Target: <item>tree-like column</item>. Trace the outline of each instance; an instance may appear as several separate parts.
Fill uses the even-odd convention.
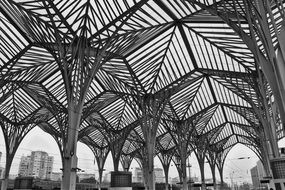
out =
[[[143,172],[145,184],[147,190],[151,190],[155,189],[154,172],[154,159],[156,140],[157,131],[162,113],[167,102],[169,97],[164,97],[148,94],[141,97],[138,97],[137,101],[137,105],[140,109],[138,114],[140,115],[140,123],[143,139],[144,137],[144,146],[142,146],[142,162]]]
[[[9,175],[14,156],[20,144],[24,138],[27,134],[35,125],[28,124],[26,125],[13,125],[9,123],[2,120],[0,120],[0,124],[2,129],[5,142],[6,150],[6,162],[5,167],[4,178],[2,181],[1,186],[1,190],[6,190],[8,186]]]

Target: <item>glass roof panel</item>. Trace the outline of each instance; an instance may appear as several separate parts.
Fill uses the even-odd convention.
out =
[[[155,85],[155,90],[157,91],[167,85],[181,77],[194,70],[194,67],[188,52],[185,44],[180,33],[178,28],[177,28],[173,31],[173,35],[167,45],[168,49],[162,61],[160,70],[158,75],[156,84]]]
[[[234,133],[235,134],[241,136],[243,136],[247,138],[251,138],[253,136],[248,135],[250,134],[248,133],[238,126],[239,125],[232,124],[233,129]],[[250,127],[249,125],[248,127]]]
[[[137,150],[138,147],[137,146],[135,143],[128,140],[126,140],[124,145],[122,149],[122,153],[127,154],[133,153],[136,149]]]
[[[226,54],[228,58],[225,60],[230,60],[236,63],[231,65],[233,70],[239,70],[243,71],[245,69],[255,70],[255,66],[253,56],[252,54],[240,37],[223,21],[218,17],[210,14],[206,12],[200,12],[200,13],[189,17],[185,19],[187,28],[188,26],[190,31],[186,33],[192,37],[192,43],[201,45],[204,50],[198,49],[196,51],[205,53],[205,47],[207,47],[209,53],[210,51],[210,47],[214,47],[216,48],[211,50],[216,53],[224,52],[223,54]],[[243,28],[243,31],[248,31],[248,24],[243,25],[239,25]],[[217,58],[220,54],[215,54]],[[225,58],[225,55],[221,56]],[[210,43],[212,45],[209,47]]]
[[[170,102],[172,108],[170,109],[174,109],[175,113],[175,115],[179,117],[181,119],[185,118],[185,114],[189,112],[193,111],[193,110],[189,110],[189,107],[192,103],[196,96],[196,92],[200,87],[203,81],[203,78],[201,78],[199,79],[183,89],[176,94],[171,97]],[[196,111],[189,114],[186,116],[190,116],[193,114],[198,112],[200,110],[195,110]]]
[[[19,87],[15,90],[13,94],[12,94],[3,101],[0,105],[2,114],[11,121],[16,122],[23,120],[30,114],[40,107],[41,106],[22,89]]]
[[[136,121],[136,117],[133,111],[129,105],[125,103],[122,99],[118,99],[118,100],[109,105],[106,105],[100,112],[104,117],[108,123],[114,130],[120,130],[129,125],[135,121]]]
[[[30,48],[26,49],[26,50],[18,59],[13,62],[13,66],[10,71],[11,73],[15,73],[19,74],[15,77],[16,80],[29,81],[39,81],[45,80],[51,76],[51,74],[58,70],[58,66],[56,62],[54,61],[54,57],[45,49],[33,46]]]
[[[164,150],[168,150],[175,147],[175,142],[174,144],[172,136],[168,133],[166,133],[166,134],[162,136],[159,140],[159,144],[161,145]]]
[[[238,60],[237,57],[242,57],[240,56],[233,55],[226,51],[225,52],[225,47],[220,47],[217,45],[222,43],[221,42],[219,43],[211,41],[207,38],[201,35],[200,31],[193,31],[193,29],[192,28],[184,27],[185,32],[189,40],[189,43],[191,47],[194,56],[197,63],[198,67],[203,68],[223,70],[234,71],[245,72],[246,68],[247,69],[246,65],[240,63],[243,63],[246,61],[242,60]],[[243,46],[241,51],[240,48],[237,52],[243,51],[247,50]],[[234,51],[235,50],[231,49],[230,52]],[[210,30],[213,31],[212,27]]]
[[[0,52],[0,64],[1,68],[4,64],[9,63],[9,61],[15,59],[18,53],[19,54],[28,44],[28,43],[23,37],[19,31],[8,21],[2,13],[0,13],[0,45],[1,43]]]
[[[230,122],[237,123],[245,125],[250,125],[246,119],[242,116],[231,109],[227,107],[224,107],[224,108],[226,115],[228,121]]]
[[[173,36],[172,35],[173,29],[171,29],[166,31],[155,39],[151,41],[143,47],[142,47],[137,51],[133,53],[131,57],[127,58],[127,60],[140,81],[141,81],[146,90],[150,91],[154,84],[156,77],[160,71],[160,70],[165,58],[168,51],[169,45],[171,42]],[[169,78],[173,75],[167,74],[163,80],[167,80],[167,83],[173,82],[173,78]],[[171,71],[172,74],[174,74],[174,71]],[[175,77],[175,75],[172,76]]]
[[[223,127],[219,134],[214,141],[214,143],[216,143],[223,140],[224,139],[230,138],[229,137],[229,136],[232,135],[232,131],[233,133],[231,125],[228,123],[225,125],[223,125]]]
[[[201,111],[202,110],[215,103],[213,96],[213,95],[210,90],[208,82],[204,79],[200,87],[196,92],[195,97],[189,109],[190,112],[187,113],[187,115],[193,114]]]
[[[203,133],[205,133],[209,132],[209,131],[214,129],[218,126],[220,126],[224,123],[226,122],[225,115],[224,117],[223,111],[221,106],[218,106],[215,111],[210,120],[207,124],[206,122],[206,127],[204,129]]]
[[[223,148],[226,149],[230,147],[232,147],[238,143],[237,137],[233,135],[234,136],[231,136],[225,144]]]
[[[226,87],[222,85],[217,81],[211,78],[210,79],[211,83],[213,87],[215,94],[216,97],[218,102],[223,103],[235,105],[238,105],[248,107],[252,107],[246,101],[234,93]]]
[[[170,11],[170,12],[174,14],[177,19],[180,19],[189,15],[192,14],[200,9],[200,7],[196,6],[193,4],[188,3],[188,1],[172,0],[168,0],[166,1],[158,2],[165,4]]]
[[[45,80],[43,83],[44,86],[48,89],[50,93],[54,95],[54,96],[61,104],[66,105],[67,105],[66,92],[64,84],[61,73],[60,71],[55,72],[57,73],[53,73],[53,75]]]

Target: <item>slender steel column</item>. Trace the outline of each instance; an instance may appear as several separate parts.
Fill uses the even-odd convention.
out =
[[[77,157],[76,155],[77,147],[78,131],[80,123],[82,108],[80,105],[77,109],[73,102],[70,102],[69,107],[70,105],[69,112],[68,118],[69,116],[68,135],[67,142],[64,154],[64,162],[62,186],[63,190],[75,190],[76,186],[76,182],[77,162]]]

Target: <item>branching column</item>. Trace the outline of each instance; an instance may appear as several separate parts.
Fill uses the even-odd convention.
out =
[[[180,182],[183,181],[182,175],[181,160],[180,161],[181,158],[179,154],[177,152],[177,154],[173,156],[173,161],[176,167],[179,177]]]
[[[186,174],[187,170],[186,166],[187,154],[187,145],[185,141],[184,140],[180,140],[182,141],[178,144],[180,144],[180,147],[181,151],[180,149],[181,162],[182,176],[183,184],[182,188],[183,190],[187,190],[188,189],[187,184],[187,172]]]
[[[68,121],[67,138],[64,143],[64,160],[63,177],[62,184],[63,190],[75,190],[76,181],[77,159],[76,153],[79,127],[81,123],[83,107],[87,92],[92,81],[97,72],[102,64],[103,64],[102,59],[106,49],[103,48],[99,54],[95,57],[89,56],[92,49],[89,45],[89,43],[83,31],[80,38],[75,37],[75,39],[68,48],[61,44],[59,46],[59,58],[58,62],[62,65],[63,73],[63,77],[65,84],[67,98],[68,110]],[[72,49],[72,51],[66,50],[66,48]],[[71,57],[71,60],[67,60],[68,57]],[[105,48],[109,45],[107,44]]]
[[[138,150],[140,151],[137,151],[135,155],[135,159],[139,165],[140,168],[143,172],[143,176],[145,176],[144,171],[145,173],[144,167],[147,167],[144,165],[145,163],[143,160],[145,159],[143,155],[144,153],[144,151],[142,147],[140,147],[142,148]],[[144,179],[143,177],[143,182],[145,187],[147,186],[146,181],[145,177]]]
[[[267,95],[266,94],[265,84],[266,84],[264,77],[261,73],[259,79],[259,87],[262,103],[262,109],[256,110],[258,117],[259,115],[259,120],[261,121],[261,125],[262,129],[260,129],[258,133],[259,133],[260,137],[267,142],[269,143],[267,144],[263,144],[269,147],[264,150],[268,149],[267,150],[267,154],[269,155],[269,159],[277,157],[279,157],[279,152],[277,140],[276,129],[276,123],[270,122],[273,120],[270,116],[270,111],[268,105],[269,104]]]
[[[114,170],[115,171],[119,171],[119,165],[121,152],[122,146],[121,141],[120,143],[119,139],[116,140],[110,143],[110,148],[113,160]]]
[[[265,175],[266,176],[272,176],[272,173],[270,167],[270,163],[269,152],[271,152],[272,151],[268,150],[268,142],[266,140],[265,135],[263,130],[258,130],[257,133],[260,137],[257,142],[259,146],[258,148],[259,148],[261,158],[260,158],[263,164]]]
[[[2,129],[5,142],[6,150],[6,160],[4,178],[1,184],[1,190],[6,190],[8,186],[8,183],[9,175],[13,159],[18,148],[20,144],[26,135],[34,126],[35,125],[14,125],[7,123],[3,121],[0,121],[0,124]]]
[[[189,189],[188,188],[187,181],[187,170],[186,161],[188,156],[187,151],[188,146],[191,133],[193,130],[189,130],[191,129],[191,120],[189,120],[184,121],[178,121],[174,122],[174,123],[176,129],[177,139],[175,139],[177,143],[177,148],[179,152],[181,162],[182,178],[183,185],[182,189],[185,190]]]
[[[213,182],[214,190],[216,190],[217,189],[216,182],[215,167],[216,169],[216,154],[218,154],[213,151],[209,150],[208,151],[208,155],[207,159],[210,166],[211,172],[212,172]]]
[[[155,151],[156,135],[161,115],[166,103],[165,99],[162,100],[162,101],[154,97],[154,96],[150,94],[144,96],[140,98],[139,103],[141,110],[142,113],[140,122],[143,135],[145,141],[142,149],[143,153],[143,158],[142,162],[143,166],[143,171],[146,188],[146,190],[151,190],[155,189],[154,172],[154,157]]]
[[[205,142],[206,142],[205,137],[203,136],[197,136],[195,143],[196,148],[197,149],[193,151],[195,152],[197,158],[200,169],[201,177],[201,185],[202,185],[201,189],[204,190],[206,189],[205,178],[204,168],[205,164],[206,150],[206,146],[207,146]],[[200,143],[203,142],[205,143]]]
[[[131,163],[133,159],[134,158],[130,155],[126,155],[122,154],[120,157],[120,160],[123,167],[124,171],[129,171]]]
[[[190,2],[195,4],[208,11],[213,15],[215,15],[222,19],[232,29],[236,32],[251,51],[253,53],[257,63],[265,74],[273,93],[280,112],[280,117],[284,127],[285,119],[285,92],[284,94],[285,83],[284,78],[279,75],[278,69],[281,69],[280,73],[284,73],[284,36],[284,24],[282,21],[284,17],[283,14],[283,4],[277,5],[273,4],[280,1],[267,1],[269,0],[261,1],[257,0],[253,1],[250,0],[244,1],[244,6],[245,18],[247,19],[249,26],[250,34],[237,24],[241,22],[241,17],[237,14],[235,18],[230,10],[222,8],[228,6],[227,1],[220,1],[223,3],[215,4],[221,6],[207,6],[206,4],[193,0],[187,0]],[[277,21],[282,23],[282,27],[278,29],[277,28],[276,18],[272,18],[273,12],[271,6],[280,8],[277,13],[283,15],[279,17],[282,19]],[[283,46],[278,51],[281,53],[278,59],[274,49],[280,47],[277,45]],[[279,43],[274,47],[273,40],[273,36],[277,37]],[[234,3],[233,7],[236,11],[240,8],[238,3]],[[262,45],[264,51],[259,50]],[[280,63],[276,63],[279,58]],[[268,16],[270,16],[270,23]],[[259,41],[257,43],[257,36]],[[276,66],[281,65],[283,66]]]
[[[254,10],[259,13],[259,17],[257,17],[258,23],[255,23],[262,32],[263,36],[262,40],[265,45],[264,47],[268,56],[268,58],[272,65],[273,73],[268,73],[268,70],[264,70],[266,75],[274,75],[269,77],[275,77],[276,82],[275,84],[271,84],[271,88],[278,89],[280,96],[281,101],[278,105],[279,109],[280,110],[284,110],[285,106],[285,79],[284,75],[285,69],[284,63],[285,53],[285,43],[284,39],[285,35],[284,16],[283,4],[280,2],[275,1],[276,5],[278,11],[277,12],[282,15],[281,18],[282,21],[280,23],[281,27],[276,25],[279,25],[276,20],[277,20],[274,15],[276,10],[274,12],[272,7],[271,9],[272,3],[267,0],[263,1],[256,1],[257,9]],[[276,52],[275,47],[273,40],[273,36],[276,35],[278,43],[278,48]],[[271,23],[268,22],[268,15],[270,17]],[[285,117],[285,116],[281,114],[281,119]]]
[[[217,165],[217,167],[219,172],[220,178],[221,183],[220,181],[221,185],[220,184],[221,188],[222,190],[224,186],[224,184],[223,170],[223,166],[225,165]]]
[[[82,117],[82,113],[84,102],[85,102],[88,90],[95,76],[100,68],[104,63],[107,55],[106,53],[108,48],[111,48],[115,44],[114,39],[118,32],[128,19],[130,15],[124,18],[116,28],[112,35],[108,39],[105,43],[98,42],[98,44],[92,44],[92,36],[91,39],[88,27],[81,28],[78,34],[74,35],[72,41],[69,43],[64,43],[67,41],[61,35],[56,25],[57,25],[53,15],[47,8],[47,11],[51,20],[51,24],[54,28],[54,33],[56,40],[56,46],[48,47],[52,52],[56,58],[62,72],[66,91],[68,110],[68,124],[67,137],[64,152],[64,165],[63,172],[64,174],[62,184],[63,190],[75,190],[77,164],[76,147],[77,149],[78,131]],[[84,17],[82,25],[87,26],[88,21],[88,17]],[[97,50],[93,47],[99,48]]]
[[[76,153],[77,149],[77,145],[78,131],[81,119],[82,108],[83,106],[79,104],[75,105],[74,102],[69,102],[68,117],[68,121],[67,140],[64,151],[64,156],[63,177],[63,182],[62,180],[64,190],[71,189],[69,190],[74,190],[76,186],[76,182],[77,162],[77,157]]]
[[[110,133],[107,134],[111,142],[109,143],[110,145],[110,150],[113,158],[114,170],[114,171],[118,171],[119,167],[120,160],[123,146],[127,137],[129,133],[129,131],[123,130],[122,132],[121,130],[119,134],[110,132]]]
[[[201,177],[201,189],[204,190],[206,189],[205,178],[205,173],[204,169],[205,163],[204,165],[205,159],[205,155],[204,157],[203,152],[198,152],[197,158],[200,169]]]
[[[102,149],[96,148],[94,147],[96,146],[89,146],[89,147],[92,151],[94,154],[97,164],[99,176],[99,190],[101,190],[101,187],[103,174],[105,162],[109,153],[110,149],[106,148],[100,148]]]
[[[223,189],[224,185],[223,170],[225,162],[226,154],[225,156],[223,151],[222,151],[218,153],[216,157],[216,165],[219,172],[221,184],[221,189]]]
[[[8,151],[10,152],[6,151],[6,161],[4,174],[3,179],[1,185],[1,190],[6,190],[8,186],[9,179],[9,175],[12,163],[15,153],[15,152],[12,148],[12,152]]]
[[[58,146],[60,153],[62,164],[62,169],[64,172],[65,159],[65,155],[67,151],[65,150],[66,146],[67,133],[68,127],[68,114],[63,112],[61,113],[56,110],[53,110],[52,113],[54,114],[55,120],[57,122],[51,123],[48,122],[40,123],[39,126],[41,128],[52,136],[56,142]],[[61,183],[61,189],[64,189],[64,185],[65,184]]]
[[[169,169],[172,157],[172,155],[166,152],[161,150],[159,154],[158,155],[159,158],[162,164],[164,170],[165,178],[165,190],[168,190],[169,182],[168,183]]]

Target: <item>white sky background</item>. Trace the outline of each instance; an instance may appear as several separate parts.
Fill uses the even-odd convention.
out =
[[[60,153],[56,143],[52,137],[40,129],[41,128],[36,127],[26,136],[16,153],[12,166],[10,173],[13,174],[17,174],[19,165],[20,159],[22,155],[30,155],[30,152],[37,150],[46,151],[50,156],[54,156],[54,167],[53,172],[60,172],[60,168],[62,167]],[[224,180],[230,184],[231,180],[230,175],[232,175],[233,181],[238,183],[247,182],[251,183],[250,169],[256,165],[258,158],[250,149],[242,145],[236,145],[230,152],[225,163],[224,170]],[[97,162],[94,165],[94,156],[91,150],[85,145],[81,143],[78,143],[78,149],[77,153],[78,159],[78,167],[85,171],[87,173],[95,173],[96,179],[98,176]],[[191,169],[191,176],[200,176],[199,166],[193,152],[190,159]],[[0,162],[0,166],[5,167],[5,157],[6,153],[4,139],[2,131],[1,130],[0,137],[0,150],[2,153],[2,157]],[[106,173],[113,170],[113,163],[110,154],[105,165]],[[178,175],[177,171],[173,163],[170,165],[169,177],[177,177]],[[205,172],[206,178],[210,178],[212,177],[210,169],[206,163]],[[162,168],[158,158],[156,156],[155,161],[155,167],[160,167]],[[134,168],[139,166],[134,160],[131,165],[131,170]],[[285,138],[279,144],[280,146],[285,147]],[[220,173],[216,172],[217,179],[219,180],[219,174]],[[237,159],[245,156],[246,159]]]

